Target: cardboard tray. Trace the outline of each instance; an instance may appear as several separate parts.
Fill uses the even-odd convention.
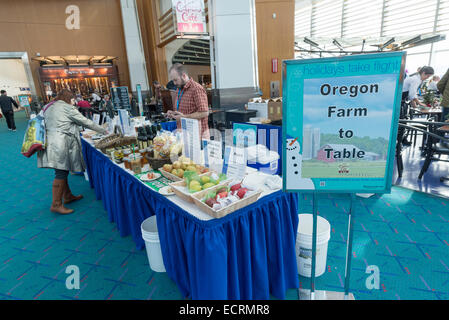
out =
[[[194,201],[192,197],[192,196],[205,190],[209,191],[213,188],[219,186],[224,187],[222,186],[227,186],[230,182],[230,180],[226,180],[219,183],[218,185],[214,185],[214,186],[207,189],[202,190],[195,193],[191,193],[187,190],[188,191],[185,190],[186,184],[184,179],[181,180],[183,181],[180,181],[174,182],[170,184],[174,193],[179,197],[187,202],[193,203]],[[199,175],[200,177],[204,175],[206,175],[210,176],[213,172],[208,172],[203,174]]]
[[[214,187],[203,191],[198,192],[191,196],[194,202],[200,210],[215,218],[221,218],[237,210],[245,207],[257,201],[263,191],[260,190],[251,195],[236,202],[235,202],[228,206],[217,211],[214,210],[207,205],[203,202],[201,200],[206,194],[212,190],[215,190],[223,186],[218,185]]]

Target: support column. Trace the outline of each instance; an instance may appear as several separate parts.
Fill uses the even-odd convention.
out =
[[[255,4],[254,0],[209,0],[208,4],[209,12],[209,32],[211,36],[211,72],[214,91],[213,97],[214,101],[214,107],[242,107],[251,98],[259,95],[259,85],[257,65],[257,43],[255,17]]]
[[[130,77],[130,92],[136,93],[136,85],[141,84],[142,94],[144,99],[150,93],[144,51],[141,37],[141,33],[139,19],[137,11],[136,0],[120,0],[124,33]]]

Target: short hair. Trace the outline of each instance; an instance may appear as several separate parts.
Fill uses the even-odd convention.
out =
[[[5,90],[1,90],[0,93],[3,94],[7,92]]]
[[[178,75],[182,76],[183,73],[184,75],[184,72],[187,76],[188,74],[187,68],[182,64],[180,63],[175,63],[170,67],[169,72],[172,72],[170,71],[175,70],[178,74]]]
[[[74,95],[69,89],[61,89],[63,90],[59,91],[55,99],[56,100],[61,100],[69,104],[71,103],[71,99],[75,96]]]
[[[425,66],[421,68],[419,72],[421,74],[433,75],[434,73],[434,69],[432,67],[428,66]]]

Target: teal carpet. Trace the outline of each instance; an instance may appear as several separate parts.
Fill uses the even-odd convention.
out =
[[[69,181],[74,194],[84,194],[85,199],[67,206],[75,209],[75,213],[67,216],[56,215],[49,211],[51,200],[51,185],[54,173],[50,170],[37,169],[35,156],[27,159],[20,152],[26,121],[24,113],[19,111],[16,115],[17,132],[8,132],[4,119],[0,123],[0,191],[3,196],[0,205],[0,299],[44,300],[49,299],[184,299],[174,283],[165,273],[153,273],[149,266],[145,250],[137,251],[131,237],[120,237],[115,224],[109,222],[101,201],[97,201],[84,176],[70,175]],[[356,299],[449,299],[449,200],[394,187],[391,194],[367,199],[357,198],[354,227],[353,263],[350,288]],[[343,291],[349,199],[344,195],[324,194],[319,197],[319,213],[330,222],[332,229],[328,252],[326,273],[316,280],[316,290]],[[66,268],[71,265],[78,266],[80,273],[80,289],[66,289]],[[378,266],[380,273],[379,289],[366,288],[367,266]],[[301,201],[301,212],[311,212],[311,197],[304,196]],[[297,299],[297,291],[292,289],[287,292],[287,299]],[[308,288],[310,281],[306,278],[300,277],[301,288]]]

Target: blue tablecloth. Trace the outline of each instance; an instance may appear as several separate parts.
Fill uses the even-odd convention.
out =
[[[170,121],[166,122],[161,122],[161,126],[163,130],[172,131],[176,130],[177,126],[176,121]]]
[[[244,208],[236,211],[222,218],[204,221],[195,217],[163,196],[147,187],[127,172],[114,164],[104,155],[82,138],[83,153],[86,163],[90,185],[95,189],[97,199],[102,200],[110,220],[116,223],[121,236],[132,236],[138,249],[144,249],[144,242],[141,235],[140,225],[147,218],[156,214],[159,235],[164,263],[168,275],[178,286],[184,296],[194,299],[269,299],[271,294],[280,299],[285,298],[286,289],[299,287],[295,250],[296,231],[298,224],[298,195],[293,193],[275,192]]]

